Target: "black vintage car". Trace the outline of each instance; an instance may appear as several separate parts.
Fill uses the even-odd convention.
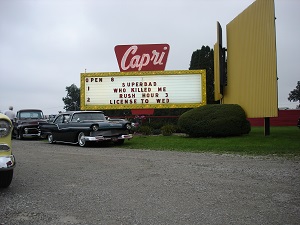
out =
[[[39,128],[43,136],[47,136],[49,143],[61,142],[78,144],[83,147],[85,146],[90,142],[98,142],[109,141],[119,145],[123,144],[125,139],[130,139],[133,137],[131,133],[131,123],[128,121],[123,119],[115,120],[111,120],[107,119],[102,111],[74,111],[70,112],[64,112],[57,115],[53,122],[43,122],[39,123]]]
[[[41,122],[46,121],[43,114],[42,110],[38,109],[22,109],[17,112],[16,117],[14,121],[14,125],[13,136],[17,138],[17,139],[32,138],[37,138],[41,137],[41,134],[39,128],[38,130],[39,122]]]

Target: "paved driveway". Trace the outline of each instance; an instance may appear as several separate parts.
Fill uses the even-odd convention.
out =
[[[42,141],[27,141],[13,140],[14,153],[17,159],[17,165],[12,185],[6,190],[0,189],[0,224],[10,225],[43,224],[99,224],[108,225],[157,224],[182,225],[193,224],[300,224],[300,160],[287,160],[282,158],[262,157],[249,157],[230,155],[202,154],[141,150],[131,150],[108,147],[99,147],[81,148],[76,146],[59,144],[52,145]]]

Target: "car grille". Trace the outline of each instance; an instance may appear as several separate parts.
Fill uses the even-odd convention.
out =
[[[27,134],[38,134],[39,132],[40,131],[36,128],[24,128],[24,133]]]

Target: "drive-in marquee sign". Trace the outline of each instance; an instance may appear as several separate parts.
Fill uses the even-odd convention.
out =
[[[177,70],[175,71],[147,71],[125,72],[87,73],[81,73],[81,110],[98,110],[121,109],[139,109],[162,108],[195,108],[206,104],[206,70]]]

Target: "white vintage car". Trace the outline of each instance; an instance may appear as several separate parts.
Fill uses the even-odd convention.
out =
[[[13,127],[12,122],[6,115],[0,113],[0,188],[6,188],[11,184],[13,176],[13,170],[16,164],[15,158],[13,154],[12,153],[12,131]]]

